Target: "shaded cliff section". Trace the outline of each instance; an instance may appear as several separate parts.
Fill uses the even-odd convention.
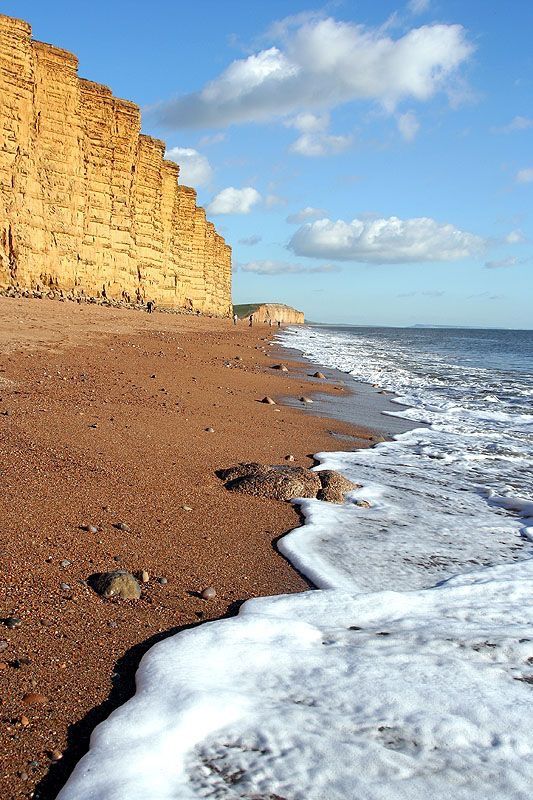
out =
[[[196,191],[178,183],[179,166],[164,159],[165,143],[140,133],[140,110],[135,104],[115,97],[107,87],[78,77],[78,60],[72,53],[31,39],[31,27],[24,21],[0,15],[0,287],[15,286],[28,289],[60,289],[68,292],[142,302],[152,300],[162,307],[191,309],[227,317],[231,312],[231,250],[206,217],[204,209],[196,205]]]
[[[254,321],[260,323],[268,323],[271,319],[273,323],[281,322],[283,324],[305,324],[304,312],[295,309],[285,304],[266,303],[260,304],[248,304],[234,305],[233,308],[239,318],[246,318],[253,314]]]

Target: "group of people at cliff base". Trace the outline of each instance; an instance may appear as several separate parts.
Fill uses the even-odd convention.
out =
[[[253,313],[248,318],[249,327],[252,327],[255,321]],[[239,320],[238,314],[234,313],[233,318],[233,324],[236,326]],[[273,327],[274,321],[269,317],[268,322],[269,327]],[[278,320],[276,324],[279,329],[281,326],[281,321]]]

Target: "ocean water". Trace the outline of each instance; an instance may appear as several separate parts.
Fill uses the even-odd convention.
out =
[[[312,360],[398,393],[400,415],[426,424],[365,451],[318,454],[320,468],[337,468],[360,485],[339,507],[315,500],[300,501],[306,523],[279,541],[279,548],[319,589],[291,596],[248,601],[235,618],[201,625],[159,643],[141,660],[135,696],[94,731],[90,748],[59,797],[63,800],[162,800],[213,798],[224,800],[368,800],[479,800],[489,794],[501,800],[527,800],[533,784],[533,572],[532,401],[533,393],[533,332],[316,327],[287,329],[281,340]]]

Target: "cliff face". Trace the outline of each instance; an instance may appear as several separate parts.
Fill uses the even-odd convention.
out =
[[[267,323],[271,319],[275,324],[279,321],[283,324],[304,324],[304,313],[284,304],[265,303],[265,304],[233,306],[236,314],[241,317],[246,317],[253,313],[254,321],[261,323]]]
[[[155,301],[161,306],[194,308],[206,313],[231,314],[231,251],[197,205],[195,190],[178,184],[179,166],[164,159],[165,145],[162,141],[140,134],[140,110],[134,103],[115,98],[107,87],[77,77],[77,57],[61,49],[31,39],[31,27],[23,21],[0,15],[0,286],[17,285],[23,288],[52,287],[79,293]]]

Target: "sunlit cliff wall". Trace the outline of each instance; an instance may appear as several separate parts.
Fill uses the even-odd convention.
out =
[[[140,134],[140,113],[137,105],[114,97],[107,87],[77,77],[77,57],[61,49],[31,40],[31,28],[26,22],[0,15],[0,287],[12,285],[30,289],[51,287],[81,294],[154,301],[160,306],[193,308],[209,314],[228,315],[231,310],[231,251],[196,204],[196,191],[178,184],[179,166],[164,159],[165,146],[162,141]]]

